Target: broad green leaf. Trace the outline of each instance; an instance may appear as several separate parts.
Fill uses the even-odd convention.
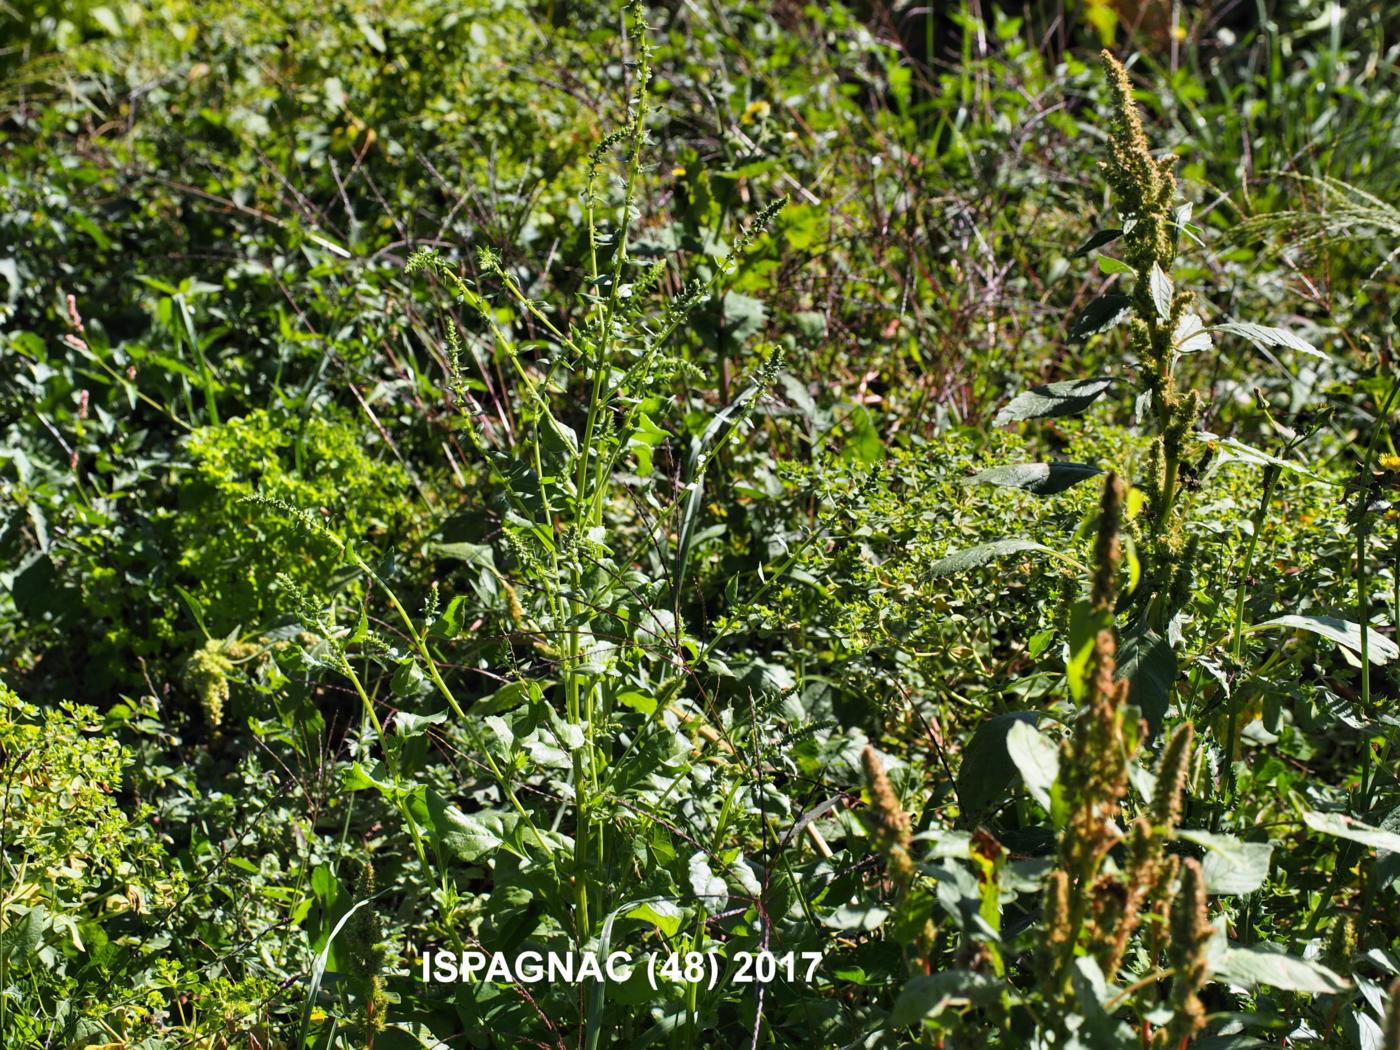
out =
[[[33,964],[33,956],[43,939],[46,912],[42,905],[37,904],[25,910],[22,918],[9,917],[7,926],[0,934],[0,956],[24,968]]]
[[[492,548],[488,545],[460,542],[455,543],[441,543],[433,544],[431,548],[439,557],[457,560],[482,567],[490,567],[493,563]]]
[[[1152,300],[1160,320],[1167,321],[1170,317],[1174,289],[1171,277],[1163,271],[1158,263],[1154,261],[1149,276],[1149,288]]]
[[[1311,994],[1334,994],[1350,988],[1350,982],[1326,966],[1264,947],[1226,948],[1210,960],[1210,971],[1213,978],[1248,987],[1263,985],[1279,990]]]
[[[1325,360],[1330,360],[1329,356],[1316,348],[1312,344],[1286,329],[1246,322],[1226,322],[1212,326],[1211,330],[1240,336],[1260,347],[1269,348],[1278,346],[1304,353]]]
[[[392,729],[397,736],[410,737],[416,736],[424,732],[428,726],[447,722],[447,712],[441,712],[425,715],[416,714],[404,711],[400,711],[393,716]]]
[[[429,836],[445,854],[472,863],[504,844],[504,825],[500,814],[489,811],[468,815],[449,803],[434,791],[428,790],[426,800],[430,821]]]
[[[937,1018],[948,1010],[960,1010],[970,1006],[989,1005],[995,1002],[1003,992],[1003,984],[989,975],[954,969],[933,974],[916,976],[907,982],[897,998],[890,1017],[890,1023],[897,1027],[916,1025],[924,1020]]]
[[[1311,811],[1304,814],[1304,822],[1310,828],[1323,834],[1356,842],[1377,849],[1400,853],[1400,834],[1372,827],[1343,814]]]
[[[1119,228],[1111,228],[1095,232],[1071,255],[1071,259],[1085,256],[1091,251],[1113,241],[1122,236],[1124,231]]]
[[[1102,473],[1100,468],[1086,464],[1061,462],[1003,465],[983,470],[969,479],[974,483],[1018,488],[1040,495],[1052,495],[1057,494],[1083,481]]]
[[[1015,396],[996,416],[994,425],[1001,426],[1016,421],[1044,418],[1054,418],[1075,415],[1087,410],[1115,381],[1112,377],[1099,376],[1053,383],[1034,387]]]
[[[1186,311],[1182,315],[1173,334],[1173,346],[1178,354],[1189,354],[1201,352],[1211,349],[1213,342],[1212,338],[1206,330],[1199,315],[1191,311]]]
[[[725,880],[713,872],[705,853],[697,851],[691,855],[688,864],[688,871],[691,888],[703,908],[712,915],[723,911],[728,903],[728,890]]]
[[[656,710],[657,702],[655,697],[633,690],[626,690],[616,695],[617,702],[644,715],[651,715]]]
[[[889,914],[886,909],[876,906],[844,905],[822,918],[822,923],[829,928],[838,930],[867,932],[876,929],[883,924]]]
[[[1008,749],[1008,735],[1013,726],[1019,723],[1029,723],[1033,726],[1043,716],[1038,712],[1012,712],[993,717],[980,725],[965,748],[957,779],[957,794],[965,811],[970,815],[980,813],[1004,798],[1017,770]]]
[[[1332,617],[1290,614],[1252,625],[1248,630],[1255,631],[1280,627],[1308,631],[1330,639],[1360,655],[1362,648],[1362,638],[1360,624]],[[1369,661],[1377,665],[1385,665],[1400,655],[1400,648],[1392,640],[1368,627],[1366,638]]]
[[[639,904],[624,913],[623,918],[632,918],[649,923],[655,927],[667,938],[673,937],[679,929],[684,914],[681,908],[673,902],[664,900],[654,900]]]
[[[1102,296],[1092,301],[1076,318],[1069,328],[1068,337],[1072,340],[1081,341],[1096,333],[1113,327],[1127,319],[1131,309],[1131,299],[1127,296],[1114,293]]]
[[[1110,256],[1100,256],[1097,261],[1100,271],[1106,275],[1119,274],[1131,274],[1135,272],[1131,266],[1120,260]]]
[[[429,636],[447,639],[455,639],[461,634],[464,624],[464,616],[463,607],[466,599],[465,595],[457,595],[452,598],[446,607],[429,628]]]
[[[1080,600],[1072,605],[1070,613],[1069,650],[1066,666],[1067,679],[1071,694],[1076,703],[1084,703],[1089,691],[1089,663],[1096,637],[1101,631],[1113,629],[1113,620],[1111,612],[1092,612],[1087,601]]]
[[[1243,842],[1233,835],[1179,829],[1176,833],[1177,837],[1204,847],[1207,851],[1202,867],[1208,894],[1235,895],[1251,893],[1260,888],[1268,878],[1273,847],[1270,843]]]
[[[1016,721],[1010,728],[1006,737],[1006,748],[1011,761],[1019,772],[1028,791],[1048,812],[1051,807],[1050,792],[1059,774],[1059,754],[1055,744],[1028,721]]]
[[[1170,644],[1154,632],[1144,630],[1131,632],[1120,639],[1117,666],[1119,676],[1130,680],[1130,701],[1143,712],[1153,733],[1160,728],[1169,704],[1171,690],[1177,674],[1177,662],[1175,653]]]
[[[930,579],[978,567],[1010,554],[1032,551],[1055,554],[1053,549],[1043,544],[1023,538],[1010,538],[987,543],[950,554],[935,562],[926,573]]]

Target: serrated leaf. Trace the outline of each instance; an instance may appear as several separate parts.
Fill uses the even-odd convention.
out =
[[[983,470],[970,479],[972,483],[1018,488],[1040,495],[1054,495],[1103,472],[1100,468],[1087,464],[1060,462],[1046,463],[1009,464]]]
[[[1053,549],[1043,544],[1023,538],[1010,538],[990,542],[950,554],[936,561],[927,571],[928,578],[935,578],[975,568],[1010,554],[1032,551],[1054,554]]]
[[[1087,410],[1115,381],[1112,377],[1100,376],[1071,380],[1036,386],[1015,396],[996,416],[994,425],[1001,426],[1016,421],[1044,418],[1054,418],[1075,415]]]
[[[1059,757],[1057,747],[1029,721],[1017,721],[1010,727],[1006,737],[1006,750],[1028,791],[1048,812],[1051,807],[1050,792],[1058,776],[1059,768]]]
[[[1400,853],[1400,834],[1372,827],[1343,814],[1311,811],[1304,814],[1304,823],[1310,828],[1323,834],[1356,842],[1376,849]]]
[[[1317,634],[1334,641],[1359,655],[1362,649],[1360,624],[1333,617],[1290,614],[1252,625],[1248,630],[1255,631],[1278,627],[1297,629]],[[1377,665],[1385,665],[1400,655],[1400,648],[1392,640],[1368,627],[1366,636],[1369,661]]]
[[[1096,333],[1113,327],[1125,320],[1131,311],[1131,299],[1127,296],[1115,293],[1102,296],[1092,301],[1076,318],[1069,328],[1068,337],[1072,340],[1081,341]]]
[[[1241,842],[1236,836],[1184,829],[1176,831],[1177,837],[1201,846],[1207,850],[1202,867],[1207,894],[1234,895],[1251,893],[1260,888],[1268,878],[1273,847],[1270,843]]]
[[[1169,319],[1174,291],[1173,283],[1171,277],[1163,271],[1158,263],[1154,260],[1149,277],[1149,289],[1154,306],[1161,320],[1165,321]]]
[[[1223,332],[1240,336],[1261,347],[1269,348],[1278,346],[1304,353],[1325,360],[1330,360],[1328,355],[1319,350],[1310,343],[1286,329],[1247,322],[1226,322],[1212,326],[1211,331]]]

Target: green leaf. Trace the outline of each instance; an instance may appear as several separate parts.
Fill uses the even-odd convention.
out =
[[[431,545],[431,549],[440,557],[461,561],[481,567],[489,567],[493,565],[492,548],[488,545],[463,542],[454,543],[437,543]]]
[[[1177,675],[1177,662],[1175,653],[1170,644],[1154,632],[1142,629],[1126,635],[1120,642],[1117,664],[1118,675],[1130,681],[1130,699],[1147,717],[1151,731],[1155,733],[1160,727],[1169,705],[1170,693]]]
[[[656,710],[657,702],[655,697],[633,690],[626,690],[616,696],[617,702],[644,715],[651,715]]]
[[[936,974],[916,976],[905,984],[896,1001],[890,1016],[890,1023],[898,1028],[917,1024],[924,1020],[937,1018],[948,1010],[960,1010],[972,1006],[986,1006],[996,1002],[1002,991],[1002,985],[991,976],[966,970],[947,970]]]
[[[454,639],[461,634],[464,624],[463,606],[465,601],[465,596],[457,595],[452,598],[447,606],[430,627],[428,632],[431,637],[447,639]]]
[[[1343,814],[1311,811],[1304,814],[1304,823],[1312,830],[1331,836],[1359,843],[1380,850],[1400,853],[1400,834],[1372,827]]]
[[[1120,260],[1110,256],[1100,256],[1097,261],[1100,271],[1106,275],[1119,274],[1131,274],[1135,272],[1131,266]]]
[[[1290,628],[1311,632],[1330,639],[1360,655],[1362,649],[1360,624],[1332,617],[1289,614],[1250,626],[1248,630],[1255,631],[1278,627]],[[1392,640],[1372,629],[1368,628],[1366,637],[1369,661],[1377,665],[1385,665],[1400,655],[1400,648]]]
[[[1254,892],[1264,884],[1269,874],[1273,846],[1268,843],[1243,842],[1233,835],[1178,829],[1176,837],[1203,846],[1207,851],[1202,867],[1208,894],[1236,895]]]
[[[688,874],[691,887],[703,908],[710,914],[714,915],[724,910],[728,903],[728,890],[725,880],[713,872],[704,851],[697,851],[691,855],[688,864]]]
[[[822,918],[822,923],[829,928],[838,930],[867,932],[876,929],[884,923],[889,914],[886,909],[876,906],[844,905]]]
[[[1092,301],[1076,318],[1069,328],[1068,337],[1072,340],[1081,341],[1098,332],[1109,329],[1126,320],[1131,311],[1131,299],[1125,295],[1113,293],[1102,296]]]
[[[414,737],[424,732],[428,726],[445,723],[448,717],[446,712],[441,712],[425,715],[416,714],[404,711],[394,714],[392,728],[396,734],[403,737]]]
[[[1264,985],[1280,990],[1312,994],[1334,994],[1351,987],[1348,981],[1327,967],[1315,962],[1292,956],[1266,946],[1241,948],[1227,947],[1210,960],[1210,971],[1213,978],[1248,987]]]
[[[1087,601],[1080,600],[1072,604],[1070,617],[1069,650],[1066,666],[1066,674],[1072,697],[1076,703],[1083,703],[1089,692],[1089,664],[1095,640],[1100,632],[1113,629],[1113,616],[1109,611],[1092,612]]]
[[[1261,348],[1282,347],[1300,352],[1325,360],[1330,360],[1329,356],[1316,348],[1312,344],[1286,329],[1247,322],[1227,322],[1212,326],[1211,331],[1222,332],[1241,336]]]
[[[1071,380],[1037,386],[1019,394],[1000,410],[994,421],[997,427],[1015,421],[1076,415],[1088,409],[1115,381],[1112,377],[1100,376]]]
[[[1122,228],[1112,228],[1094,232],[1071,256],[1070,259],[1083,257],[1096,248],[1113,241],[1122,236],[1123,232]]]
[[[667,938],[673,937],[679,929],[683,916],[683,910],[673,902],[660,899],[641,903],[625,912],[622,917],[633,918],[649,923],[658,929]]]
[[[1158,263],[1154,260],[1149,276],[1149,288],[1152,300],[1159,317],[1163,322],[1170,318],[1174,289],[1171,277],[1163,271]]]
[[[1039,712],[1027,711],[998,715],[980,725],[965,748],[957,779],[957,795],[968,815],[982,813],[1004,797],[1017,771],[1008,747],[1009,732],[1018,723],[1028,723],[1033,727],[1042,716]]]
[[[1212,337],[1206,330],[1199,315],[1191,311],[1186,311],[1182,315],[1173,334],[1173,345],[1178,354],[1191,354],[1209,350],[1213,345]]]
[[[1055,554],[1054,550],[1046,545],[1023,538],[1010,538],[983,544],[947,555],[929,567],[927,574],[930,579],[975,568],[1010,554],[1033,551]]]
[[[1053,742],[1028,721],[1021,720],[1012,724],[1006,736],[1006,750],[1028,791],[1048,812],[1051,807],[1050,792],[1059,774],[1059,753]]]
[[[1083,481],[1102,473],[1101,469],[1092,465],[1057,461],[1049,463],[1035,463],[1004,465],[983,470],[970,479],[972,483],[1019,488],[1041,496],[1057,494]]]
[[[0,933],[0,957],[25,968],[34,963],[34,955],[43,939],[46,913],[44,907],[37,904],[25,910],[21,918],[8,917],[8,926]]]
[[[435,791],[428,790],[426,800],[430,823],[428,830],[433,843],[445,854],[472,863],[501,846],[504,841],[504,824],[500,814],[489,811],[468,815],[449,803]]]

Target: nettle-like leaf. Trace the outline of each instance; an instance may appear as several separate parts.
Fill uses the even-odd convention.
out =
[[[1001,465],[983,470],[971,478],[972,483],[1018,488],[1043,496],[1057,494],[1083,481],[1102,473],[1100,468],[1087,464],[1060,462]]]
[[[998,427],[1011,422],[1045,418],[1056,418],[1076,415],[1085,411],[1116,382],[1112,377],[1099,376],[1052,383],[1034,387],[1017,395],[999,411],[994,421]]]
[[[1262,348],[1283,347],[1326,360],[1330,360],[1329,356],[1292,332],[1281,328],[1261,325],[1250,322],[1226,322],[1212,326],[1210,331],[1227,333],[1240,336]]]

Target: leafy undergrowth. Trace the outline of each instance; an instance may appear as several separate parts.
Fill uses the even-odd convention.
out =
[[[3,545],[0,716],[0,1029],[7,1047],[777,1046],[1400,1048],[1400,795],[1396,677],[1400,582],[1396,481],[1396,26],[1386,12],[1283,4],[1269,22],[1183,9],[1177,27],[1087,3],[1082,24],[950,13],[732,4],[544,9],[522,1],[247,5],[217,2],[7,7],[0,178]]]

